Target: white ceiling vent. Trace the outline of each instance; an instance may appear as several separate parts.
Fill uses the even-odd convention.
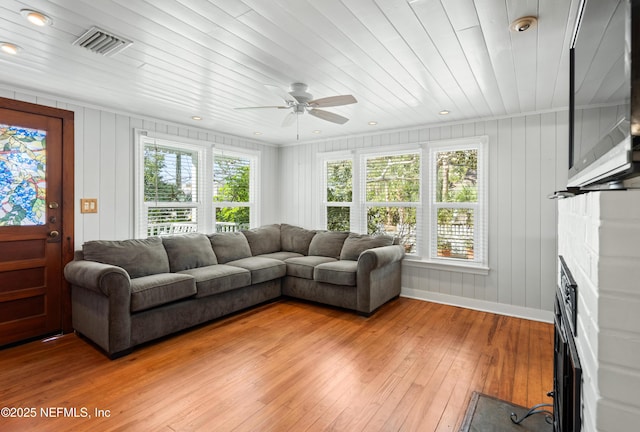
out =
[[[73,45],[77,45],[85,48],[95,53],[107,56],[112,56],[130,46],[133,42],[119,36],[114,35],[96,27],[93,27],[73,42]]]

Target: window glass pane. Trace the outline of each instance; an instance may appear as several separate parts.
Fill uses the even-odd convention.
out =
[[[327,229],[331,231],[349,231],[350,227],[350,207],[330,207],[330,205],[327,209]]]
[[[436,196],[436,202],[477,202],[478,198],[477,174],[478,154],[477,149],[437,152],[436,155],[437,173]]]
[[[416,253],[416,208],[410,207],[371,207],[367,209],[367,230],[368,234],[386,234],[398,238],[401,244],[403,244],[407,253]]]
[[[250,207],[223,207],[215,209],[216,232],[231,232],[249,229],[250,223]]]
[[[418,202],[420,198],[420,158],[418,153],[401,155],[385,156],[366,159],[366,200],[369,202]]]
[[[46,221],[45,201],[46,197],[46,131],[0,124],[0,226],[19,226],[44,225]]]
[[[439,208],[437,211],[437,257],[449,257],[470,260],[474,260],[474,209],[461,208]]]
[[[196,188],[197,182],[197,162],[198,158],[196,152],[175,149],[146,144],[144,152],[144,202],[193,202],[197,200]]]
[[[352,202],[352,160],[342,160],[340,161],[332,161],[328,162],[326,167],[327,171],[327,202]]]
[[[250,160],[246,158],[218,155],[214,156],[213,177],[213,200],[217,202],[225,201],[230,202],[249,202],[250,182]]]
[[[148,209],[147,214],[147,236],[168,235],[178,233],[193,232],[197,231],[197,208],[163,208],[153,207]]]

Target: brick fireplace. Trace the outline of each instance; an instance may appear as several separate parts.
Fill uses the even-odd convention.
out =
[[[589,432],[595,431],[610,432],[637,430],[640,423],[640,190],[593,192],[558,201],[558,248],[579,287],[577,310],[577,334],[575,341],[582,368],[582,431]]]

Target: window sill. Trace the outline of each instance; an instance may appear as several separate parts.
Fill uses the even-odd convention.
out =
[[[473,264],[461,262],[453,262],[445,259],[441,260],[429,259],[423,259],[420,257],[414,257],[408,256],[403,259],[403,265],[411,267],[415,267],[449,271],[454,272],[482,275],[488,275],[490,268],[480,264]]]

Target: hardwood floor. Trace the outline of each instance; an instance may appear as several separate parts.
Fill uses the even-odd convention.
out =
[[[0,417],[0,430],[15,431],[113,430],[132,431],[458,431],[471,393],[476,390],[525,406],[552,401],[546,394],[552,387],[553,325],[403,298],[386,305],[370,318],[321,306],[293,301],[276,302],[139,348],[130,355],[113,361],[73,333],[49,342],[36,342],[0,351],[0,407],[15,407],[13,414],[36,414],[31,418]]]

